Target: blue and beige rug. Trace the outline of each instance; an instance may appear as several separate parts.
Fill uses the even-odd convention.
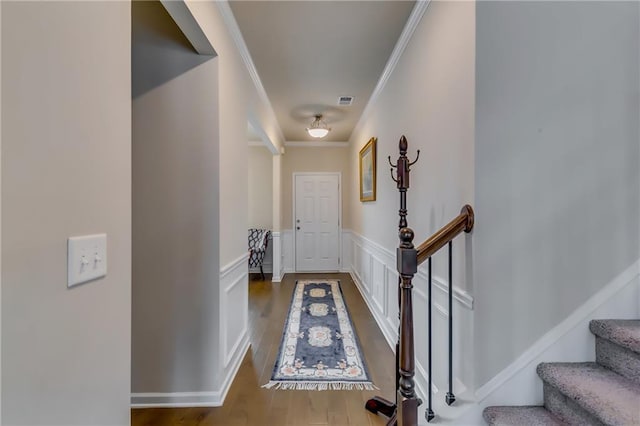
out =
[[[370,390],[377,389],[370,380],[360,346],[341,292],[339,280],[299,280],[296,285],[285,326],[283,337],[270,382],[262,387],[288,390]]]

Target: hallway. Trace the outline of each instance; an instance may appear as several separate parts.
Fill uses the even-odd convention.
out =
[[[384,338],[351,278],[348,274],[324,274],[323,277],[340,279],[345,299],[360,340],[373,381],[381,391],[286,391],[261,389],[261,385],[268,382],[274,365],[292,292],[297,279],[315,277],[319,274],[287,274],[280,284],[272,283],[267,275],[267,281],[251,280],[249,284],[249,318],[251,346],[238,372],[222,407],[214,408],[184,408],[132,409],[131,421],[133,426],[206,425],[294,425],[298,426],[309,425],[385,425],[385,418],[372,415],[364,410],[364,402],[373,395],[381,395],[392,400],[394,389],[394,361],[393,354]]]

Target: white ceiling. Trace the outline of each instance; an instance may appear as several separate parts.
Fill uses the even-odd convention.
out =
[[[231,8],[287,142],[313,140],[305,131],[316,113],[324,113],[324,119],[332,130],[324,141],[347,141],[360,117],[413,8],[414,1],[230,1]],[[353,106],[337,106],[338,96],[355,95]]]

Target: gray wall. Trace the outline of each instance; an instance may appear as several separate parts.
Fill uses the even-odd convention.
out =
[[[344,220],[354,231],[394,251],[398,243],[397,231],[399,198],[396,184],[391,179],[387,158],[398,159],[398,141],[402,135],[406,135],[409,145],[408,155],[412,160],[421,149],[420,161],[411,169],[411,185],[407,197],[409,226],[415,231],[415,243],[419,244],[459,214],[462,206],[473,201],[474,194],[474,116],[475,2],[432,1],[429,6],[371,112],[359,130],[351,136],[350,169],[354,171],[350,179],[350,194],[347,210],[351,217]],[[359,199],[358,153],[371,136],[377,137],[377,198],[375,202],[362,203]],[[463,235],[454,244],[454,272],[457,286],[472,291],[472,285],[466,271],[465,250],[467,244]],[[447,274],[447,254],[444,250],[434,255],[434,274],[443,277]]]
[[[476,322],[476,384],[484,384],[539,338],[639,258],[639,106],[639,2],[477,2],[475,194],[476,226],[473,237],[475,274]]]
[[[130,358],[131,230],[131,173],[130,8],[128,2],[2,2],[2,307],[2,425],[129,425]],[[66,246],[68,236],[105,232],[108,236],[108,272],[106,278],[70,289],[66,285],[67,273]]]
[[[409,226],[415,231],[415,245],[421,243],[460,213],[462,206],[474,200],[475,2],[432,1],[426,11],[376,103],[370,109],[370,114],[351,138],[349,162],[345,167],[352,170],[345,186],[350,188],[350,195],[345,199],[351,218],[344,218],[350,229],[394,253],[398,243],[397,229],[399,201],[398,190],[389,173],[388,156],[394,161],[398,158],[398,141],[404,133],[409,143],[408,157],[415,160],[417,149],[421,151],[419,161],[411,169],[411,185],[407,197]],[[473,355],[472,312],[456,301],[454,378],[470,388],[473,383],[472,371]],[[372,136],[377,137],[377,201],[362,203],[359,199],[359,151]],[[387,316],[386,324],[395,324],[397,320],[397,300],[396,279],[391,275],[385,280],[377,278],[374,270],[371,274],[366,271],[363,281],[370,280],[372,300],[373,309],[384,306],[389,308],[377,314]],[[414,316],[416,323],[416,362],[422,366],[428,365],[426,280],[415,278]],[[453,286],[473,294],[474,290],[470,267],[470,236],[462,235],[453,242]],[[434,310],[434,384],[440,388],[446,385],[446,342],[444,338],[447,326],[438,310]],[[432,271],[436,280],[448,283],[448,256],[446,248],[434,255]],[[361,248],[359,244],[353,244],[352,260],[358,269],[358,262],[366,264],[373,254],[372,266],[378,255]],[[285,163],[290,152],[288,147],[283,159]],[[426,273],[427,263],[419,268]],[[441,293],[435,289],[435,298]]]
[[[187,4],[193,16],[218,53],[219,97],[219,155],[222,160],[219,165],[220,184],[219,189],[220,200],[224,200],[220,207],[220,264],[223,269],[247,253],[248,195],[248,166],[247,121],[251,116],[253,126],[264,131],[275,144],[279,139],[273,135],[277,123],[266,105],[258,94],[236,45],[232,34],[223,18],[223,10],[228,10],[228,4],[221,2],[188,0]]]
[[[249,147],[248,156],[248,228],[258,228],[271,229],[273,221],[273,155],[265,145]]]
[[[132,392],[183,392],[216,391],[218,376],[219,246],[218,59],[197,55],[159,2],[134,2],[132,6],[133,34],[133,92],[139,95],[133,99],[133,308]]]

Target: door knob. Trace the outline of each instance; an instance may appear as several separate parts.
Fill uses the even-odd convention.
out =
[[[301,230],[300,229],[299,225],[298,227],[296,227],[297,230]]]

